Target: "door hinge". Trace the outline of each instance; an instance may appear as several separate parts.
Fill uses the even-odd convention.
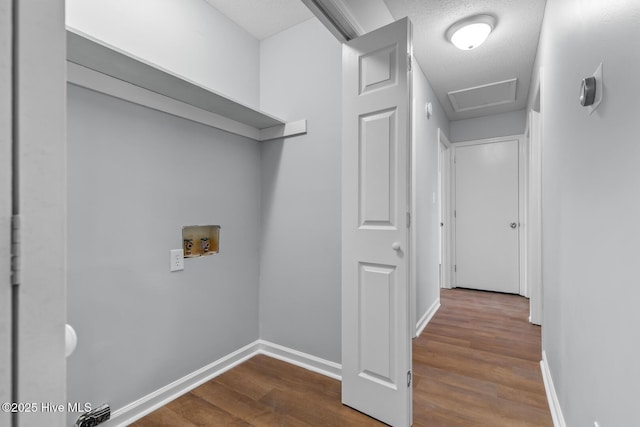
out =
[[[408,54],[408,71],[412,71],[412,55],[410,54]]]
[[[412,379],[412,375],[411,371],[408,371],[407,374],[407,387],[410,387],[411,385]]]
[[[409,212],[407,212],[406,215],[407,228],[410,228],[411,224],[411,213]]]
[[[11,285],[15,286],[19,285],[20,281],[20,215],[13,215],[11,219]]]
[[[454,265],[454,272],[457,272],[457,265]]]
[[[454,210],[454,218],[457,218],[457,210]]]

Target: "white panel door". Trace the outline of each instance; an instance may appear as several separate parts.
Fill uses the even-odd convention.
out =
[[[343,47],[343,124],[342,319],[342,399],[343,403],[393,426],[410,426],[412,395],[410,385],[412,328],[410,320],[408,230],[411,120],[410,115],[410,73],[408,62],[410,47],[410,21],[404,19],[353,40]]]
[[[460,287],[518,294],[520,290],[519,275],[519,139],[509,139],[496,142],[455,147],[455,216],[456,286]]]

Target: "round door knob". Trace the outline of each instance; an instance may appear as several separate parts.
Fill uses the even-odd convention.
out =
[[[511,224],[510,222],[510,226],[513,230],[514,229],[517,227],[517,223],[516,222],[512,222]]]
[[[65,356],[68,357],[75,351],[77,344],[77,335],[73,327],[66,323],[65,328]]]
[[[391,246],[394,251],[399,251],[401,248],[401,246],[399,242],[393,242]]]

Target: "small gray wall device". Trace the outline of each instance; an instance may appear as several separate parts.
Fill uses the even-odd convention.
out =
[[[593,105],[595,101],[596,93],[597,89],[596,84],[596,77],[588,77],[582,80],[580,94],[580,104],[585,107]]]

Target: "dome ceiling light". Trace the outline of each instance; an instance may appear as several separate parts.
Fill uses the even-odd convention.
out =
[[[446,37],[453,45],[462,50],[471,50],[479,46],[484,42],[495,27],[496,23],[496,18],[490,15],[476,15],[459,21],[453,24],[446,32]]]

